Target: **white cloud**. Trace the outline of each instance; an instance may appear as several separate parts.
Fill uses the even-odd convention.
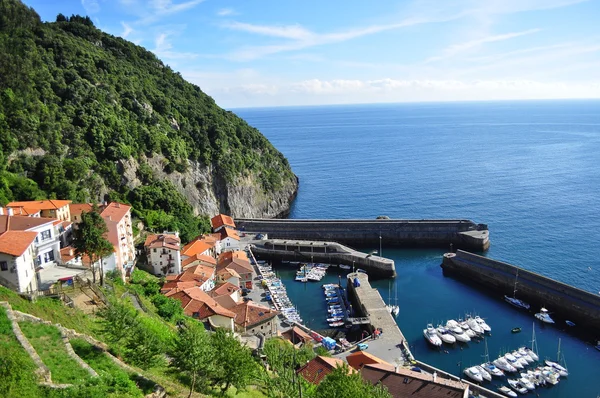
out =
[[[100,11],[100,6],[98,2],[98,0],[81,0],[81,3],[85,10],[87,14],[92,14],[96,13]]]
[[[135,30],[129,26],[129,25],[122,21],[121,20],[121,24],[123,28],[123,33],[122,31],[121,36],[125,39]]]
[[[228,16],[237,15],[238,13],[232,8],[222,8],[217,11],[217,15],[220,16]]]
[[[256,25],[239,22],[228,22],[223,24],[220,26],[230,29],[274,37],[302,40],[308,39],[315,36],[315,34],[303,28],[299,25],[279,26],[274,26]]]
[[[184,11],[188,11],[204,1],[205,0],[191,0],[180,3],[175,3],[171,0],[150,0],[149,2],[141,0],[119,0],[122,6],[139,18],[132,23],[139,25],[148,25],[164,18]],[[85,2],[90,0],[81,0]]]
[[[182,52],[172,51],[173,46],[169,38],[174,32],[161,32],[156,36],[155,41],[155,47],[151,51],[161,59],[172,60],[188,60],[197,58],[199,54],[190,52]]]
[[[452,45],[446,48],[441,55],[429,58],[425,62],[427,63],[441,60],[452,57],[456,55],[478,47],[486,43],[502,41],[538,32],[542,29],[529,29],[529,30],[489,36],[465,42]]]

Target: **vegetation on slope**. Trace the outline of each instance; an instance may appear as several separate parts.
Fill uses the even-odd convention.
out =
[[[187,170],[190,160],[213,168],[216,179],[232,182],[236,177],[251,174],[257,177],[265,191],[275,190],[294,179],[287,160],[260,133],[234,114],[219,108],[211,98],[145,49],[123,39],[105,33],[95,28],[89,17],[59,15],[55,23],[42,23],[37,13],[17,0],[0,0],[0,204],[13,200],[27,200],[48,197],[86,202],[98,200],[97,196],[106,186],[111,189],[111,197],[132,203],[141,217],[163,218],[186,233],[194,234],[203,225],[192,214],[192,207],[170,182],[157,180],[143,157],[161,154],[165,160],[163,167],[166,172]],[[130,191],[123,183],[119,161],[134,158],[141,164],[137,173],[142,185]],[[161,208],[166,214],[148,213]]]

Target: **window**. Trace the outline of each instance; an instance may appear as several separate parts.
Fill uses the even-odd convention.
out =
[[[43,254],[44,258],[43,257],[43,262],[46,263],[53,261],[54,261],[54,252],[52,251],[50,251]]]
[[[36,258],[35,262],[36,266],[42,265],[41,264],[41,257],[39,254]]]
[[[0,270],[3,271],[7,271],[8,269],[8,263],[5,261],[0,261]]]
[[[41,240],[44,241],[51,238],[51,230],[46,230],[41,233]]]
[[[156,253],[157,251],[156,247],[155,249],[154,247],[153,252]]]

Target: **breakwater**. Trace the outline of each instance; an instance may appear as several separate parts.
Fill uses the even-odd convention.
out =
[[[517,281],[517,297],[531,304],[531,312],[539,312],[540,307],[544,306],[550,311],[555,321],[563,326],[566,319],[576,322],[578,330],[600,331],[600,296],[585,291],[527,270],[502,262],[460,250],[455,253],[445,253],[441,266],[446,274],[468,279],[474,281],[478,284],[493,289],[499,293],[512,297],[515,285]]]
[[[335,242],[330,242],[295,240],[268,239],[252,241],[251,249],[257,257],[264,260],[277,261],[319,262],[329,264],[342,264],[363,269],[374,277],[380,278],[395,277],[396,273],[394,261],[386,258],[360,252],[347,247]]]
[[[317,240],[333,241],[357,247],[376,247],[381,244],[385,247],[433,247],[446,248],[450,247],[475,251],[486,251],[489,247],[489,232],[486,224],[478,224],[468,220],[425,220],[379,219],[372,220],[360,219],[337,219],[333,220],[317,219],[236,219],[235,223],[239,229],[247,231],[267,233],[271,238],[284,239]]]

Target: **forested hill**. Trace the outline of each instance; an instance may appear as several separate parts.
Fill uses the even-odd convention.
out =
[[[286,159],[260,133],[234,114],[218,107],[213,99],[142,47],[98,30],[88,17],[58,15],[54,23],[43,23],[35,11],[16,0],[0,0],[0,202],[48,197],[87,201],[118,199],[133,204],[142,218],[150,218],[157,228],[175,226],[194,210],[195,214],[210,214],[223,210],[235,216],[275,216],[286,211],[297,189],[297,181]],[[161,208],[166,212],[149,212]]]

